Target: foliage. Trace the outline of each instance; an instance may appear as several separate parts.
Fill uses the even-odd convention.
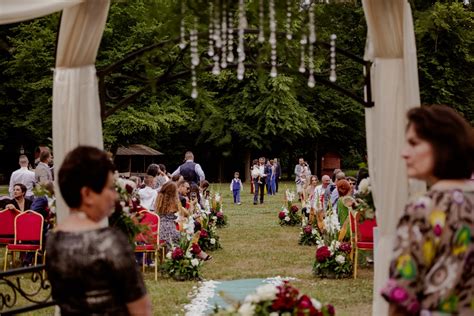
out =
[[[216,223],[215,224],[217,228],[221,228],[224,227],[228,225],[228,218],[226,214],[224,214],[222,207],[222,201],[221,196],[218,192],[212,196],[212,199],[210,209],[210,214],[211,220]]]
[[[287,205],[282,207],[278,215],[280,226],[294,226],[302,224],[302,217],[299,213],[299,209],[297,205],[293,204],[295,197],[295,193],[287,189],[285,192],[285,200]]]
[[[220,310],[216,307],[212,315],[237,315],[248,316],[253,315],[258,316],[281,315],[286,315],[331,316],[335,315],[335,309],[331,304],[323,305],[317,300],[306,295],[299,294],[301,292],[285,280],[281,285],[267,284],[258,287],[255,294],[251,294],[246,297],[243,304],[239,304],[226,310]]]
[[[196,280],[200,279],[200,268],[203,262],[196,256],[201,252],[201,248],[196,244],[192,242],[192,238],[187,238],[190,236],[183,234],[179,241],[178,245],[173,245],[167,253],[165,262],[161,265],[160,269],[162,273],[178,281],[192,280]]]
[[[209,215],[205,213],[201,213],[201,225],[199,241],[199,246],[205,251],[210,251],[219,249],[221,246],[219,240],[219,236],[217,235],[216,224]]]

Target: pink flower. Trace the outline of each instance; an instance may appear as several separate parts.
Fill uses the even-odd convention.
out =
[[[223,213],[219,211],[219,212],[216,213],[216,216],[219,218],[223,218]]]
[[[393,288],[393,289],[390,294],[390,298],[393,302],[400,303],[404,301],[408,298],[408,294],[405,289],[402,288],[397,286],[398,287]]]
[[[305,234],[310,235],[312,234],[312,226],[310,225],[306,225],[308,226],[305,226],[303,230]]]
[[[440,224],[436,224],[433,229],[434,234],[438,237],[442,234],[442,228]]]
[[[208,232],[204,229],[202,229],[200,233],[200,237],[203,238],[208,238],[209,236]]]
[[[286,216],[286,215],[284,211],[280,211],[278,216],[279,216],[280,219],[284,219]]]
[[[298,206],[294,205],[292,205],[290,209],[290,211],[294,213],[298,212],[299,208],[298,210]]]
[[[409,304],[408,303],[407,309],[410,314],[416,314],[418,313],[420,309],[420,305],[418,301],[414,300]]]
[[[322,246],[316,250],[316,258],[318,262],[323,262],[331,256],[331,253],[328,247],[326,246]]]
[[[350,253],[351,252],[351,248],[352,248],[350,243],[348,242],[342,242],[339,248],[342,251],[346,253]]]
[[[174,249],[172,253],[172,259],[175,260],[179,260],[183,258],[184,256],[184,251],[179,247],[178,247]]]

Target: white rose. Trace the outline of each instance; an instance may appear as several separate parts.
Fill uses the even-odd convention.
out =
[[[196,259],[192,259],[191,261],[191,265],[194,266],[198,266],[199,264],[199,260],[195,258]]]
[[[312,229],[312,234],[315,235],[317,234],[317,230],[316,229]]]
[[[216,242],[217,241],[213,238],[212,239],[211,237],[210,242],[213,246]]]
[[[271,284],[266,284],[261,286],[256,289],[256,293],[259,297],[261,301],[272,300],[274,300],[278,291],[275,285]]]
[[[286,216],[284,219],[285,221],[289,222],[290,221],[290,217]]]
[[[190,251],[187,251],[185,255],[187,259],[188,258],[192,258],[193,257]]]
[[[238,311],[239,315],[246,316],[253,316],[255,311],[255,305],[253,305],[250,303],[244,303],[239,309]]]
[[[363,194],[367,194],[369,191],[369,186],[370,182],[369,178],[366,178],[360,181],[358,188],[359,192]]]
[[[212,216],[212,220],[216,221],[217,220],[217,216]]]
[[[337,263],[342,264],[346,263],[345,262],[345,257],[342,255],[337,255],[335,259]]]
[[[314,307],[318,310],[319,310],[323,307],[322,306],[321,302],[320,302],[317,300],[313,298],[311,298],[311,302]]]
[[[172,252],[168,252],[166,255],[167,260],[168,259],[171,259],[172,257]]]

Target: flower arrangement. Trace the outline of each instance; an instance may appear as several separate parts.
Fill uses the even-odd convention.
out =
[[[216,222],[212,218],[212,213],[208,215],[204,213],[201,213],[200,228],[199,246],[205,251],[211,250],[216,250],[222,247],[221,246],[219,241],[219,237],[217,234],[216,226]]]
[[[354,211],[356,211],[360,214],[359,217],[359,221],[363,221],[366,219],[375,219],[376,211],[371,189],[370,178],[366,178],[359,183],[358,190],[355,196],[356,200]]]
[[[288,191],[290,190],[286,190],[285,194],[285,198],[287,205],[282,207],[281,210],[278,215],[281,227],[282,226],[293,226],[300,225],[302,221],[301,215],[299,214],[299,210],[298,206],[293,204],[293,201],[295,197],[295,193]]]
[[[139,200],[133,182],[117,177],[115,180],[115,188],[118,194],[119,198],[116,203],[114,212],[109,217],[109,223],[111,227],[114,227],[122,231],[128,238],[130,244],[135,248],[135,237],[140,233],[145,233],[149,228],[145,225],[140,224],[140,220],[139,216],[131,216],[131,214],[136,213],[140,210]]]
[[[313,226],[309,224],[304,226],[303,226],[300,233],[299,245],[309,245],[309,246],[318,244],[317,243],[318,232],[317,228],[313,227]]]
[[[331,305],[324,305],[317,300],[306,295],[301,295],[298,289],[290,285],[288,281],[284,281],[281,285],[267,284],[261,286],[257,288],[255,294],[251,294],[247,296],[242,304],[238,304],[225,310],[220,310],[216,308],[213,315],[237,315],[246,316],[257,315],[261,316],[278,315],[289,315],[328,316],[335,315],[335,308]]]
[[[200,279],[200,269],[202,262],[198,257],[199,253],[202,251],[200,246],[192,241],[191,235],[183,234],[177,246],[172,246],[167,253],[165,262],[161,265],[160,269],[162,273],[178,281],[193,280]]]
[[[211,210],[211,217],[215,222],[216,228],[220,228],[224,227],[228,225],[227,216],[223,213],[222,206],[222,201],[221,197],[219,193],[216,193],[212,198],[211,207],[210,212]]]
[[[352,262],[351,258],[352,248],[350,242],[344,242],[340,240],[340,226],[336,212],[329,211],[323,222],[323,228],[321,233],[316,230],[316,241],[317,247],[315,255],[315,260],[313,266],[313,272],[317,277],[338,278],[342,278],[350,276],[352,271]]]

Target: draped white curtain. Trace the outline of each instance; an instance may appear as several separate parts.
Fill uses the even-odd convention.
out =
[[[5,24],[22,21],[42,16],[58,11],[63,10],[57,48],[56,67],[54,74],[53,95],[53,144],[56,175],[66,153],[78,145],[90,145],[103,148],[102,130],[95,63],[96,56],[106,21],[110,0],[66,0],[62,1],[54,0],[0,0],[0,24]],[[58,217],[58,222],[62,221],[68,214],[68,209],[62,199],[59,190],[56,189]]]
[[[398,220],[407,202],[410,191],[416,190],[420,192],[420,184],[409,185],[406,175],[405,165],[400,155],[404,142],[406,119],[406,110],[420,105],[415,39],[414,34],[411,10],[407,0],[363,0],[364,11],[368,27],[368,42],[365,57],[373,61],[372,72],[372,89],[375,107],[366,109],[366,123],[368,158],[369,169],[372,184],[374,200],[376,206],[379,235],[375,251],[375,266],[373,302],[373,315],[388,315],[388,306],[380,295],[380,290],[387,281],[393,243],[393,238]]]

